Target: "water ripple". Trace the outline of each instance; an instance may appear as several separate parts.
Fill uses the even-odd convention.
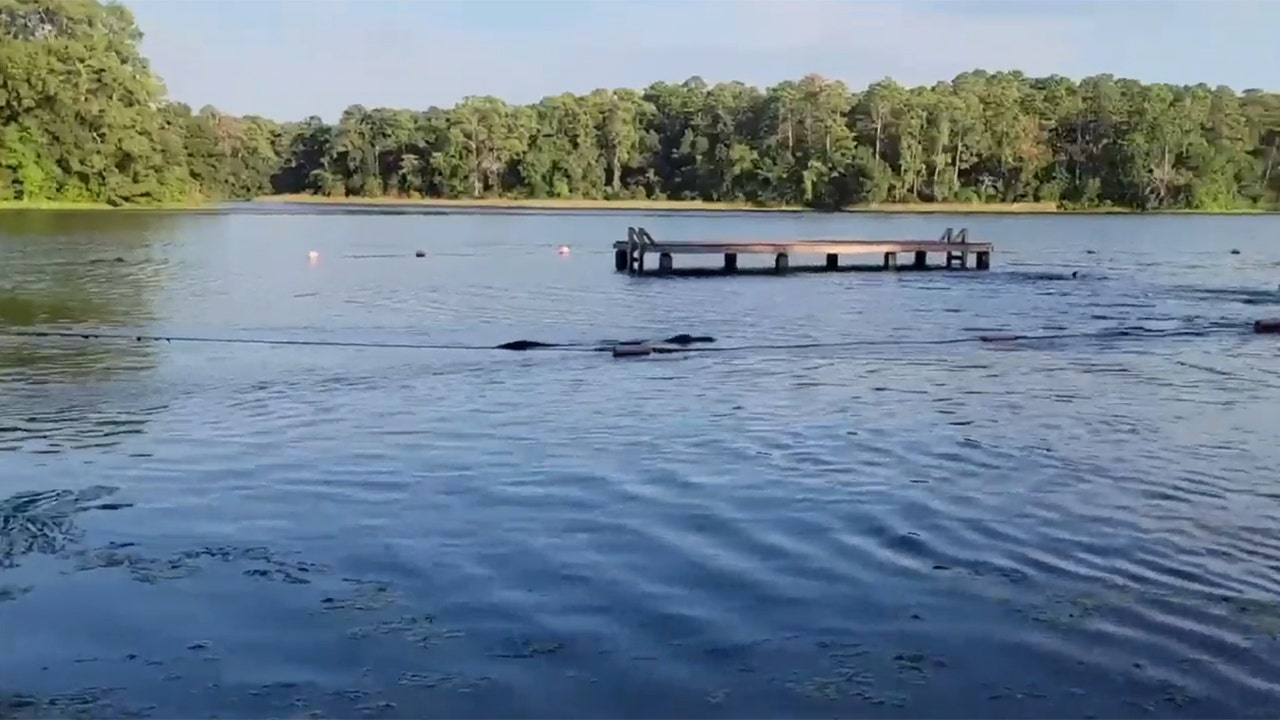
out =
[[[1,716],[578,716],[1265,717],[1280,705],[1280,493],[1273,487],[1276,348],[1247,324],[1274,301],[1273,219],[990,218],[982,230],[1000,249],[993,272],[630,279],[613,273],[608,243],[626,223],[661,225],[662,237],[923,234],[958,219],[778,215],[630,218],[582,214],[270,213],[131,214],[133,225],[49,220],[0,233],[1,321],[15,329],[116,329],[150,335],[487,345],[523,338],[583,344],[693,332],[718,338],[705,352],[622,361],[603,353],[526,353],[93,341],[75,338],[6,338],[0,352],[0,566]],[[1044,338],[943,344],[942,340],[1004,333]],[[1252,259],[1246,264],[1218,252],[1226,235]]]

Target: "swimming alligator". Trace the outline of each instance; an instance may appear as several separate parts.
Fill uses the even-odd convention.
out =
[[[545,348],[565,347],[565,344],[551,343],[529,340],[516,340],[497,345],[495,349],[522,351]],[[698,336],[682,333],[657,342],[661,344],[674,345],[682,347],[699,343],[710,343],[715,342],[715,338],[708,336]],[[595,348],[602,351],[613,349],[616,343],[609,343]],[[645,342],[643,341],[628,341],[632,342]]]

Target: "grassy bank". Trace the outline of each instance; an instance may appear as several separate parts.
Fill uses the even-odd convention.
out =
[[[200,201],[191,201],[180,203],[145,205],[137,204],[133,205],[115,206],[105,203],[58,201],[0,201],[0,211],[11,210],[57,211],[78,210],[102,210],[125,211],[189,210],[206,209],[210,207],[211,203]]]
[[[763,206],[737,202],[718,203],[698,201],[658,200],[532,199],[488,198],[467,199],[453,198],[355,197],[337,197],[302,194],[290,194],[255,198],[255,202],[277,202],[342,205],[364,205],[457,208],[572,210],[665,210],[803,212],[809,209],[797,206]]]
[[[257,197],[254,202],[279,202],[340,205],[408,206],[413,207],[518,209],[571,210],[703,211],[812,212],[810,208],[799,206],[770,206],[739,202],[716,202],[669,200],[520,199],[502,198],[463,199],[382,197],[335,197],[304,194]],[[910,213],[1046,213],[1063,212],[1055,203],[882,203],[847,207],[844,211],[857,212]]]
[[[285,203],[339,206],[390,206],[453,209],[509,209],[577,211],[603,210],[622,211],[777,212],[799,213],[816,211],[802,206],[769,206],[740,202],[716,202],[669,200],[615,200],[487,198],[471,199],[383,197],[343,197],[302,194],[286,194],[252,198],[252,203]],[[1083,209],[1066,209],[1049,202],[1003,203],[924,203],[914,202],[858,205],[843,208],[841,212],[864,213],[939,214],[1014,214],[1023,215],[1046,214],[1095,215],[1131,214],[1140,215],[1223,215],[1273,213],[1278,210],[1267,208],[1247,208],[1227,210],[1193,210],[1177,209],[1143,212],[1121,207],[1103,207]],[[58,201],[0,201],[0,210],[115,210],[162,211],[206,210],[225,203],[214,201],[191,200],[183,203],[113,207],[107,204]]]

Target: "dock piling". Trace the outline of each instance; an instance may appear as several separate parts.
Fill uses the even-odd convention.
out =
[[[917,270],[923,270],[927,268],[927,251],[919,250],[914,252],[913,268]]]
[[[726,272],[735,272],[737,269],[737,253],[724,253],[724,268]]]
[[[827,270],[836,270],[839,266],[839,255],[835,253],[826,254],[825,266]]]
[[[785,253],[778,253],[775,257],[775,271],[779,273],[785,273],[789,268],[789,258],[788,254],[784,252]]]
[[[885,252],[883,259],[883,268],[887,271],[893,271],[897,269],[897,252]]]

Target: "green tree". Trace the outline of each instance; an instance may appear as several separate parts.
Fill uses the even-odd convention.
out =
[[[929,86],[908,88],[887,77],[856,93],[838,81],[811,75],[762,89],[735,82],[709,84],[696,75],[680,83],[657,82],[641,90],[601,88],[581,96],[564,92],[523,107],[492,97],[467,97],[451,108],[408,109],[349,106],[333,124],[314,117],[282,123],[170,102],[138,49],[141,33],[126,8],[93,0],[0,0],[0,200],[152,203],[296,193],[336,196],[600,198],[639,198],[795,204],[830,210],[856,203],[977,202],[1056,202],[1072,208],[1119,206],[1140,209],[1280,207],[1280,95],[1263,91],[1144,83],[1103,74],[1079,80],[974,70]]]

